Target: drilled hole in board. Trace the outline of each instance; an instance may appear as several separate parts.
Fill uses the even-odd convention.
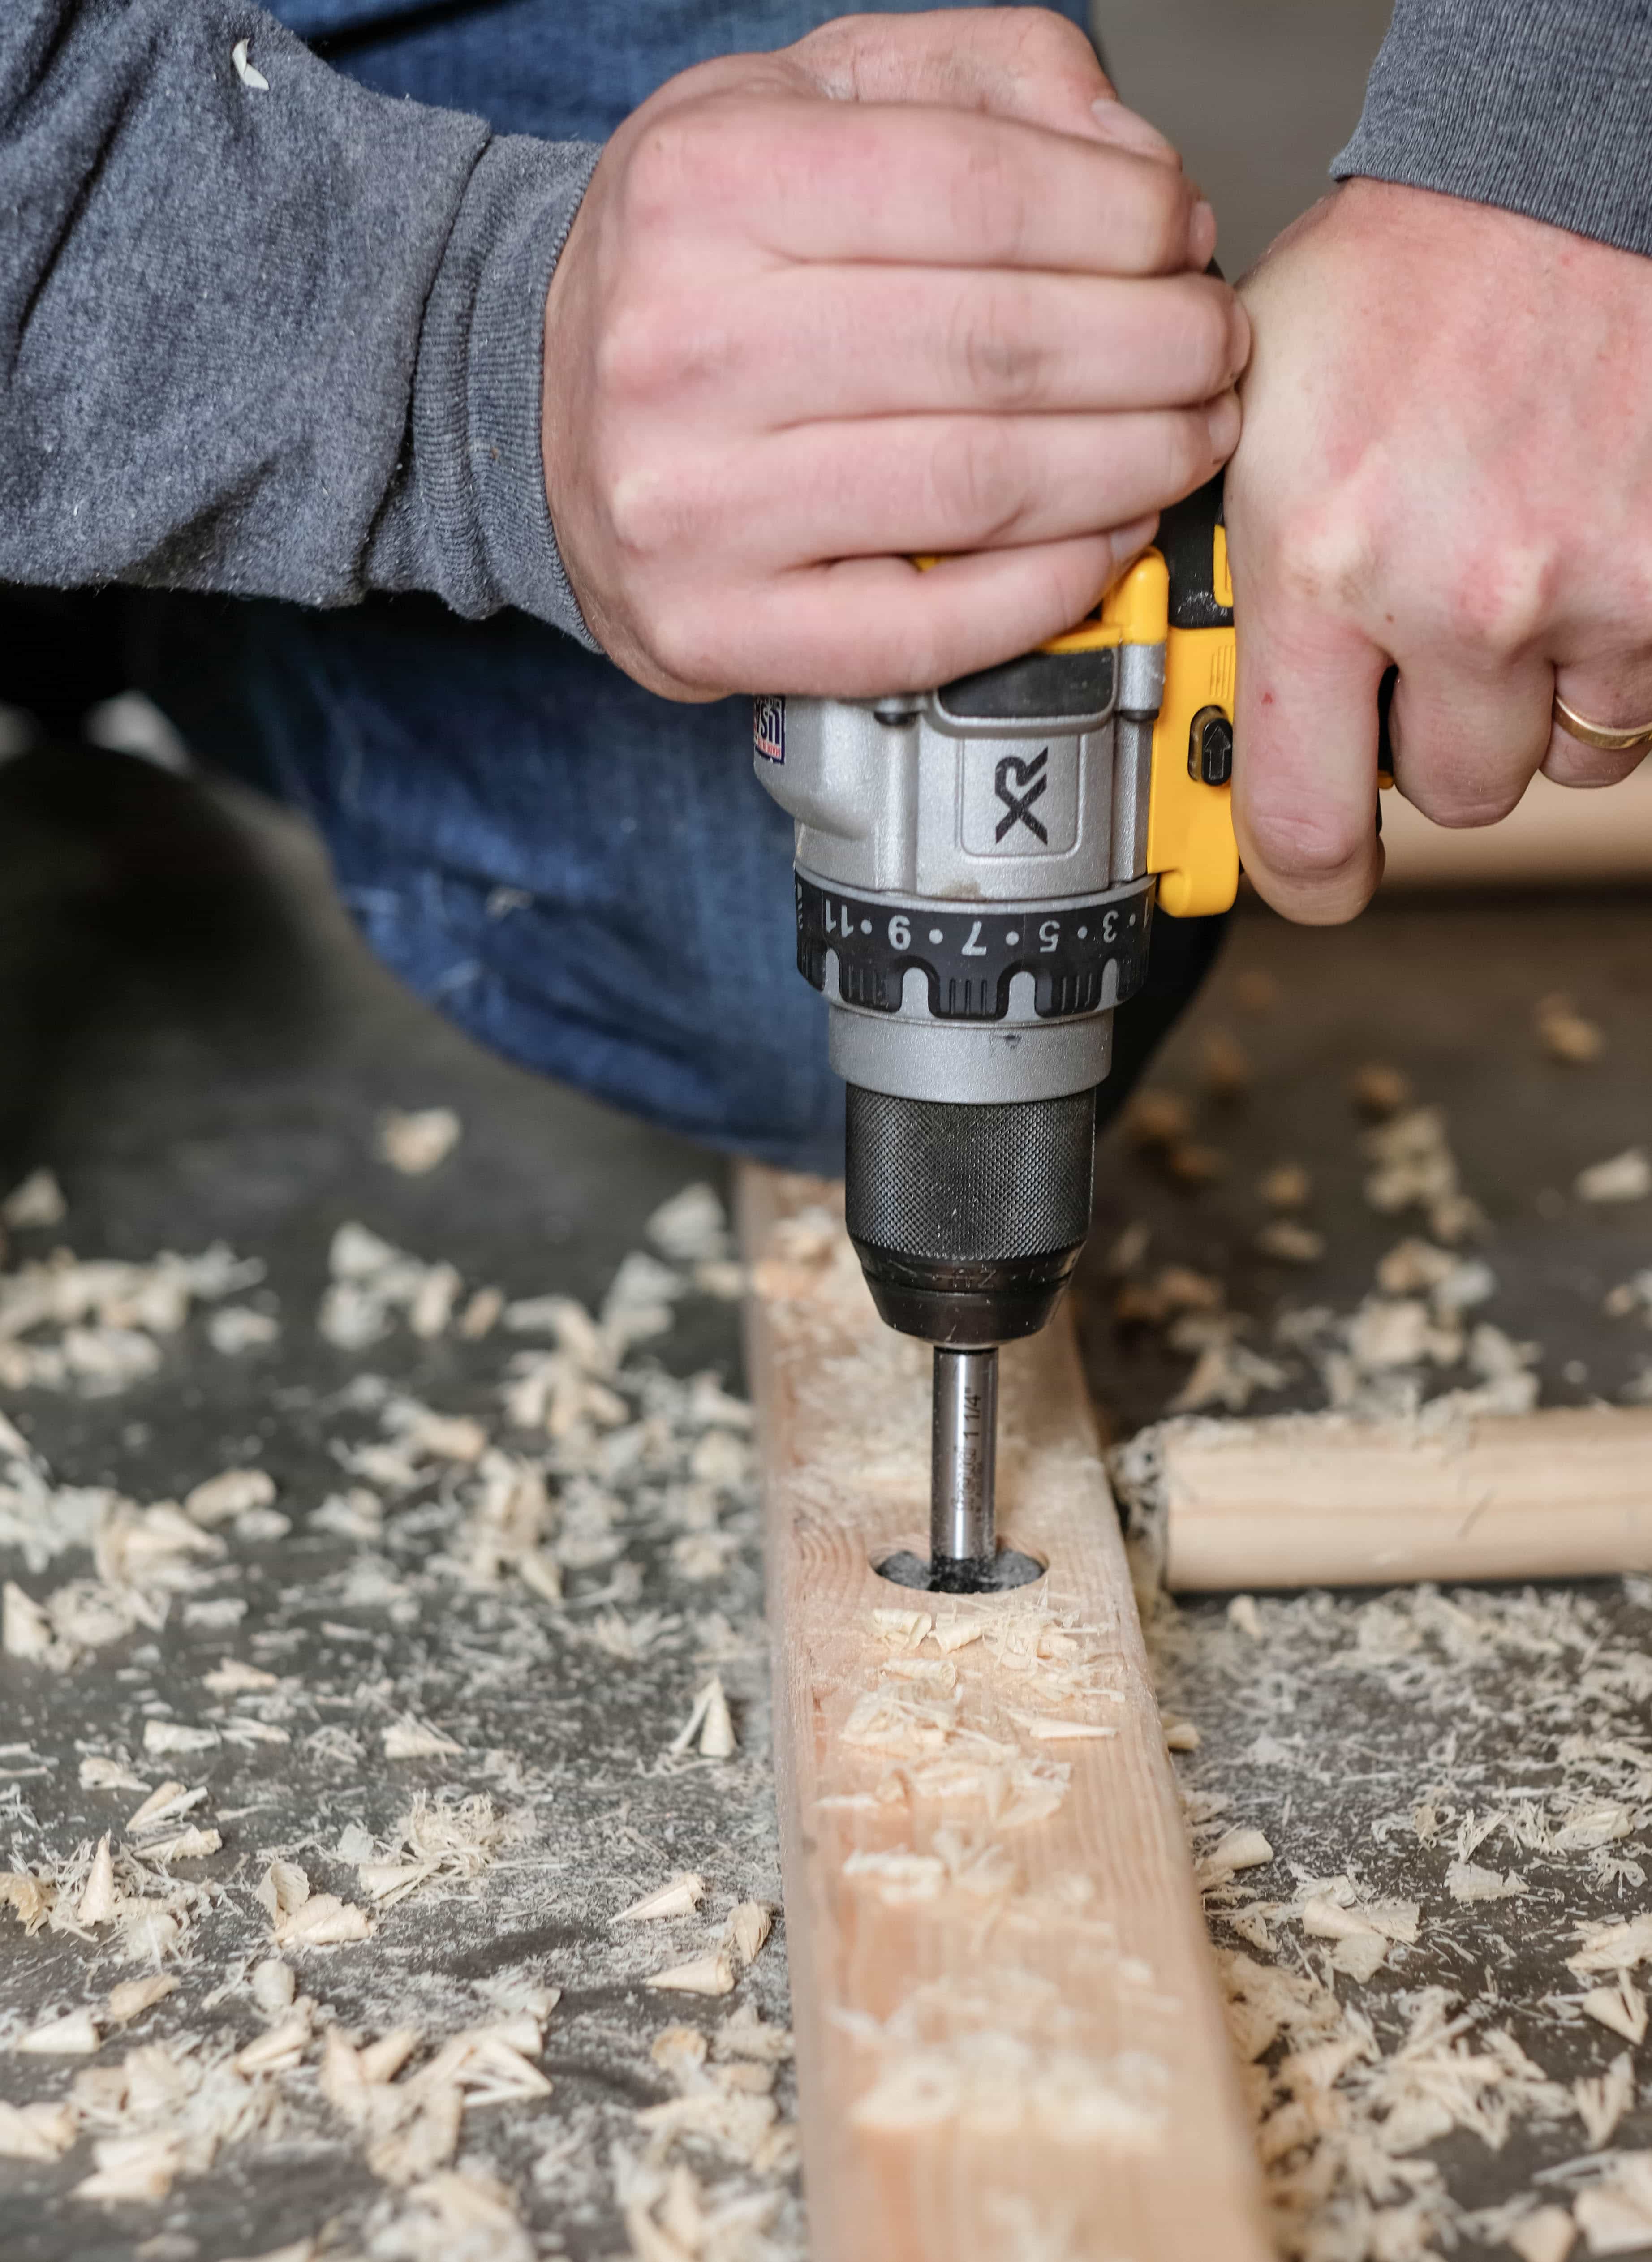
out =
[[[955,1595],[984,1595],[1005,1592],[1031,1584],[1045,1575],[1049,1564],[1037,1556],[1000,1544],[993,1557],[984,1559],[942,1559],[938,1572],[932,1560],[904,1548],[872,1562],[878,1577],[908,1590]]]

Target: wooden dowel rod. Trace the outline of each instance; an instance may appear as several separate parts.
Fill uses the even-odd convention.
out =
[[[1143,1485],[1142,1505],[1162,1523],[1165,1582],[1174,1590],[1580,1577],[1652,1569],[1652,1410],[1587,1408],[1480,1417],[1432,1431],[1426,1423],[1361,1423],[1332,1416],[1285,1416],[1252,1422],[1169,1423],[1126,1450],[1127,1466],[1158,1466]]]

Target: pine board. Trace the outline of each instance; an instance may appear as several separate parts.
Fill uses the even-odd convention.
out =
[[[783,1856],[812,2244],[816,2262],[897,2255],[905,2262],[1260,2262],[1266,2252],[1257,2179],[1121,1540],[1071,1331],[1061,1322],[1004,1358],[1000,1486],[1002,1535],[1050,1563],[1047,1579],[1015,1596],[940,1610],[1018,1614],[1021,1626],[1086,1627],[1098,1695],[1056,1699],[1049,1669],[1013,1673],[1001,1621],[956,1653],[957,1712],[923,1754],[856,1743],[851,1715],[880,1684],[914,1695],[890,1669],[942,1657],[933,1638],[905,1651],[881,1639],[873,1615],[928,1601],[879,1581],[870,1563],[898,1545],[921,1545],[928,1435],[927,1351],[882,1329],[840,1229],[820,1214],[836,1189],[751,1170],[742,1185],[742,1235],[754,1266],[747,1355],[761,1426]],[[1014,1828],[975,1795],[941,1798],[932,1765],[970,1760],[972,1730],[1010,1749],[1010,1779],[1056,1765],[1071,1769],[1055,1812]],[[1028,1724],[1048,1711],[1101,1722],[1110,1733],[1078,1740],[1043,1741]],[[916,1856],[900,1875],[878,1856]]]

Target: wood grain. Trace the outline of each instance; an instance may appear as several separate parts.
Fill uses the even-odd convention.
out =
[[[1071,1331],[1062,1323],[1004,1357],[999,1501],[1003,1538],[1048,1561],[1048,1577],[1018,1594],[958,1605],[890,1586],[870,1567],[899,1545],[923,1546],[928,1431],[928,1352],[880,1326],[841,1231],[840,1189],[748,1170],[741,1183],[742,1237],[754,1262],[748,1340],[764,1480],[785,1897],[812,2246],[819,2262],[1265,2262],[1260,2193],[1122,1549]],[[962,1612],[986,1619],[983,1638],[950,1653],[957,1689],[940,1690],[948,1659],[933,1637],[908,1646],[880,1638],[875,1611],[935,1610],[949,1639]],[[854,1741],[856,1721],[884,1698],[932,1708],[934,1751]],[[1014,1825],[1026,1776],[1045,1797],[1067,1769],[1053,1813]],[[1049,1741],[1051,1718],[1102,1732]],[[1089,1693],[1059,1693],[1078,1656]],[[1029,1641],[1067,1658],[1015,1662]]]
[[[1416,1423],[1361,1423],[1324,1416],[1285,1416],[1242,1423],[1168,1425],[1159,1434],[1156,1509],[1165,1516],[1165,1581],[1173,1590],[1591,1576],[1652,1569],[1652,1409],[1558,1408],[1458,1423],[1435,1435]]]

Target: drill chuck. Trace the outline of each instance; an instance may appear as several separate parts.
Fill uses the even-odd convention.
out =
[[[846,1223],[880,1314],[891,1327],[952,1350],[983,1349],[1028,1336],[1045,1325],[1074,1267],[1088,1231],[1092,1199],[1095,1100],[1094,1089],[1049,1099],[964,1105],[912,1099],[851,1085],[847,1094]]]

